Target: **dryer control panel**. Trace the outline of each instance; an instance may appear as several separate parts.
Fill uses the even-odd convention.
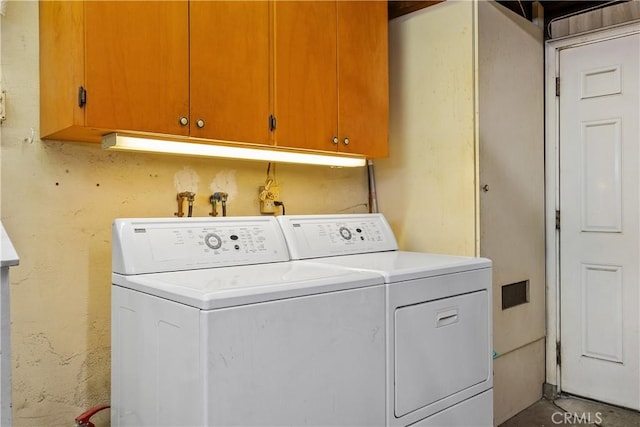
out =
[[[240,265],[285,261],[289,259],[286,244],[279,226],[273,217],[225,217],[219,218],[116,219],[113,225],[113,272],[124,274],[135,274]]]
[[[342,215],[303,215],[283,216],[277,217],[282,227],[292,259],[306,259],[320,257],[389,251],[398,249],[397,242],[389,225],[382,214],[346,214]]]

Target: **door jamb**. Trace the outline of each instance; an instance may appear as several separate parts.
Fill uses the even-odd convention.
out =
[[[546,383],[557,386],[557,393],[562,392],[560,371],[560,367],[557,363],[556,353],[560,340],[560,307],[561,309],[559,278],[559,267],[560,245],[559,232],[556,228],[556,210],[560,208],[559,175],[559,99],[556,95],[556,85],[555,80],[559,73],[559,55],[561,50],[629,35],[640,32],[640,21],[634,21],[629,23],[547,41],[545,45],[545,223],[546,245],[546,282],[547,286],[546,299],[546,323],[547,327],[546,340]]]

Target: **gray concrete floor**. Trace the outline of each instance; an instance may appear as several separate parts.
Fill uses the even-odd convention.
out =
[[[542,399],[499,426],[500,427],[538,427],[561,426],[582,426],[589,425],[603,427],[640,427],[640,413],[625,409],[575,397],[564,396],[551,401]]]

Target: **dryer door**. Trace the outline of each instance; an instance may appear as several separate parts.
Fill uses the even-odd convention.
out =
[[[489,376],[490,339],[488,325],[488,292],[484,290],[397,308],[395,314],[395,416],[399,417],[453,395],[482,382],[486,381]]]

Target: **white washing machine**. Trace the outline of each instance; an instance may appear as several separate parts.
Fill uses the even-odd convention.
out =
[[[376,273],[384,277],[386,285],[387,315],[387,426],[493,426],[492,322],[491,261],[487,259],[399,251],[393,232],[382,214],[358,215],[328,215],[282,216],[278,218],[285,234],[292,259],[312,261],[324,265]]]
[[[384,425],[385,420],[385,291],[380,275],[314,264],[291,263],[281,230],[275,218],[245,217],[241,218],[139,219],[118,219],[113,224],[112,328],[112,425],[117,426],[224,426]]]

